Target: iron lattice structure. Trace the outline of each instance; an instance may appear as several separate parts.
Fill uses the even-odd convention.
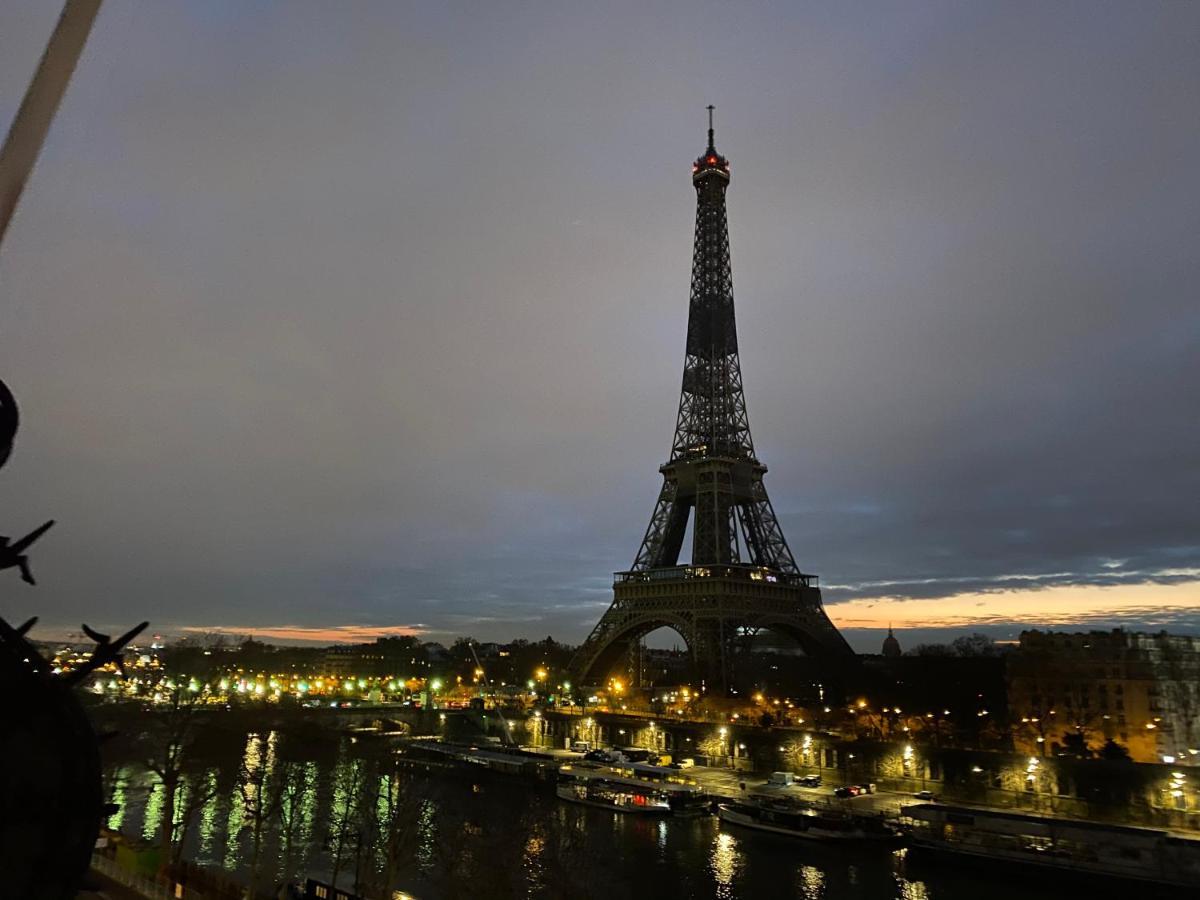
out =
[[[757,459],[749,427],[738,352],[725,195],[730,180],[729,163],[715,148],[710,109],[708,147],[692,166],[697,205],[686,352],[679,408],[670,458],[661,468],[664,483],[631,570],[615,574],[613,603],[576,654],[572,669],[580,683],[598,683],[652,630],[669,625],[685,639],[697,669],[712,688],[729,691],[735,654],[762,628],[793,636],[810,655],[850,656],[851,650],[825,614],[815,576],[801,573],[782,532],[762,480],[768,468]],[[678,565],[690,521],[693,537],[690,565]]]

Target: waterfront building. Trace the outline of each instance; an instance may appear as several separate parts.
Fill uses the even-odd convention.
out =
[[[1101,750],[1110,739],[1125,748],[1134,761],[1187,765],[1200,763],[1200,637],[1142,633],[1118,629],[1106,632],[1071,633],[1030,631],[1021,634],[1018,648],[1008,659],[1009,706],[1016,748],[1038,756],[1066,752],[1085,754]]]
[[[382,677],[386,676],[423,677],[430,668],[428,645],[420,645],[413,637],[396,637],[380,638],[371,644],[337,645],[327,648],[324,657],[324,672],[337,677]]]

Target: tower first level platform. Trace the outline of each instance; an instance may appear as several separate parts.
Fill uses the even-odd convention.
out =
[[[727,691],[733,682],[736,658],[762,630],[792,638],[808,656],[850,656],[849,647],[825,614],[815,576],[783,573],[751,565],[706,565],[673,567],[614,573],[614,602],[576,657],[575,666],[581,683],[600,683],[623,666],[629,650],[651,632],[668,626],[680,634],[687,646],[697,675],[713,689]]]

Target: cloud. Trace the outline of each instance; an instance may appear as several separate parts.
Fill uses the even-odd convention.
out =
[[[159,630],[212,622],[234,630],[421,621],[430,633],[584,638],[611,596],[611,573],[629,566],[650,514],[674,423],[684,343],[694,208],[689,163],[703,146],[705,103],[717,104],[717,144],[733,163],[729,214],[742,367],[751,424],[772,500],[800,566],[821,575],[832,612],[859,598],[901,597],[935,621],[956,620],[1002,592],[1096,585],[1115,593],[1195,579],[1200,549],[1193,498],[1200,496],[1200,310],[1198,56],[1199,5],[1043,5],[745,8],[734,30],[710,27],[728,8],[584,5],[555,12],[378,4],[341,16],[322,4],[133,4],[106,3],[0,256],[0,373],[22,402],[22,433],[0,480],[0,534],[19,534],[53,516],[60,523],[34,550],[37,591],[9,590],[0,615],[41,614],[45,623],[151,620]],[[57,15],[45,4],[6,4],[0,14],[0,120],[10,118]]]

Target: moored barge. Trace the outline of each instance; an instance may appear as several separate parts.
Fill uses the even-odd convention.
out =
[[[623,812],[659,814],[696,815],[708,812],[709,799],[697,786],[671,783],[661,783],[591,770],[575,770],[565,766],[556,789],[560,799]]]
[[[731,802],[718,804],[718,816],[724,822],[786,836],[813,840],[834,841],[897,841],[898,835],[882,817],[850,813],[840,810],[820,808],[785,800],[760,799],[749,802]]]
[[[1162,830],[930,803],[903,807],[900,820],[914,849],[1020,864],[1071,873],[1120,878],[1153,883],[1194,887],[1200,884],[1200,840]]]

